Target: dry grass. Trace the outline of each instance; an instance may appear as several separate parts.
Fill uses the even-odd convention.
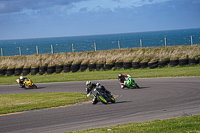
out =
[[[116,62],[133,62],[140,61],[138,62],[150,61],[169,60],[188,58],[199,58],[200,54],[200,45],[195,45],[191,46],[185,45],[180,46],[159,47],[141,48],[119,49],[118,49],[99,51],[93,52],[95,51],[85,52],[68,53],[48,54],[33,55],[23,56],[12,56],[0,57],[0,68],[11,68],[16,67],[14,68],[27,67],[34,67],[47,65],[50,66],[54,65],[73,64],[86,64],[91,63],[89,64],[96,63],[103,64],[107,63],[108,64]]]

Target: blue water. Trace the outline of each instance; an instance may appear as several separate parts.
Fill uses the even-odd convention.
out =
[[[19,46],[21,49],[22,55],[32,55],[37,53],[36,49],[36,45],[37,46],[39,50],[39,54],[42,54],[51,53],[51,45],[53,45],[54,53],[61,53],[72,52],[72,43],[74,46],[74,52],[90,51],[94,51],[95,50],[94,43],[96,43],[96,45],[97,51],[114,49],[118,49],[118,41],[120,41],[120,48],[127,48],[140,47],[140,38],[142,41],[142,46],[145,47],[156,47],[165,46],[165,42],[164,38],[166,38],[167,46],[182,45],[191,45],[191,35],[193,39],[193,44],[200,44],[200,28],[196,28],[198,29],[187,29],[179,30],[161,31],[147,32],[125,33],[117,34],[97,35],[83,36],[65,37],[43,38],[27,39],[5,40],[0,40],[0,46],[3,50],[3,56],[10,56],[19,55]]]

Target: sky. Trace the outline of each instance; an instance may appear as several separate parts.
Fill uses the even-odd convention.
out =
[[[0,40],[15,39],[37,38],[56,37],[79,36],[104,34],[123,33],[154,31],[169,30],[179,29],[200,28],[200,0],[0,0]]]

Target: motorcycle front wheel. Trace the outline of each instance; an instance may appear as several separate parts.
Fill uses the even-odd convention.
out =
[[[99,95],[97,96],[100,101],[104,104],[107,104],[108,103],[106,99]]]
[[[137,88],[139,89],[140,87],[136,84],[135,83],[136,87]]]
[[[33,88],[36,89],[37,89],[37,87],[34,83],[33,85]]]
[[[24,89],[29,89],[29,87],[28,87],[26,82],[24,86],[26,88]]]

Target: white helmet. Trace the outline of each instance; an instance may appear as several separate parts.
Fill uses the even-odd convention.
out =
[[[20,80],[23,80],[24,79],[23,76],[20,76]]]

